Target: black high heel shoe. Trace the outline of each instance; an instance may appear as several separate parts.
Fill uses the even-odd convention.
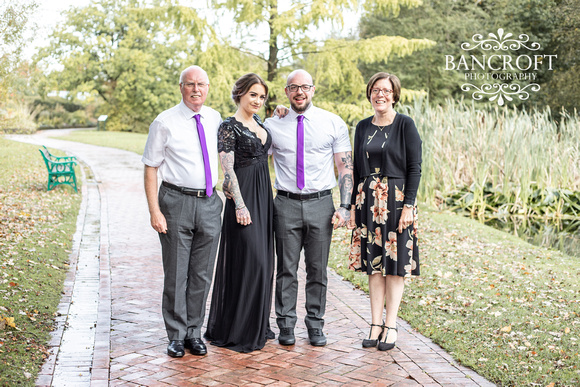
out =
[[[386,351],[394,348],[395,346],[396,340],[391,343],[390,342],[386,342],[387,337],[388,339],[388,334],[390,330],[394,330],[398,333],[398,329],[395,327],[385,327],[387,331],[384,331],[384,337],[382,337],[378,344],[378,350],[381,351]],[[382,341],[383,338],[386,341]]]
[[[362,344],[362,348],[367,348],[376,347],[384,331],[385,325],[371,324],[371,328],[369,334],[369,338],[365,339],[363,339]],[[372,328],[374,327],[381,327],[382,329],[378,337],[378,339],[370,339],[372,332]]]

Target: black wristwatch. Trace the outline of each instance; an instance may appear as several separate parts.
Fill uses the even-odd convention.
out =
[[[344,208],[350,211],[351,207],[351,205],[349,204],[340,204],[340,207]]]

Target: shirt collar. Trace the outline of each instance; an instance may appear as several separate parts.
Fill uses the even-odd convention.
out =
[[[202,107],[199,112],[195,112],[185,105],[184,101],[182,99],[179,105],[179,108],[183,115],[188,119],[193,119],[193,118],[196,114],[200,114],[202,118],[205,117],[205,106],[202,106]]]
[[[298,120],[297,119],[297,116],[301,114],[305,117],[306,120],[311,120],[313,116],[315,108],[313,104],[311,104],[309,108],[304,112],[299,114],[300,113],[295,112],[291,107],[287,116],[287,117],[294,121]]]

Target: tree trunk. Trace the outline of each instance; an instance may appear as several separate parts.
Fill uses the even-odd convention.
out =
[[[268,21],[269,27],[269,55],[267,63],[268,66],[267,71],[267,80],[270,82],[276,78],[278,67],[278,53],[279,49],[277,43],[277,36],[275,33],[273,25],[275,20],[278,15],[277,8],[277,1],[273,1],[269,7],[270,17]],[[276,106],[276,91],[272,90],[269,90],[269,97],[265,108],[267,117],[271,116]]]

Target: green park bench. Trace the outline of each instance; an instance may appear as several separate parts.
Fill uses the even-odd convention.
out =
[[[70,156],[59,157],[51,155],[47,148],[44,146],[39,150],[45,162],[48,173],[48,178],[47,191],[49,191],[56,186],[60,184],[65,184],[74,188],[76,193],[78,192],[77,188],[75,170],[74,172],[74,167],[77,163],[76,157]]]
[[[77,160],[75,156],[58,156],[52,155],[46,146],[43,145],[44,150],[41,151],[48,156],[48,157],[51,161],[60,162],[67,162],[72,161],[77,162]]]

